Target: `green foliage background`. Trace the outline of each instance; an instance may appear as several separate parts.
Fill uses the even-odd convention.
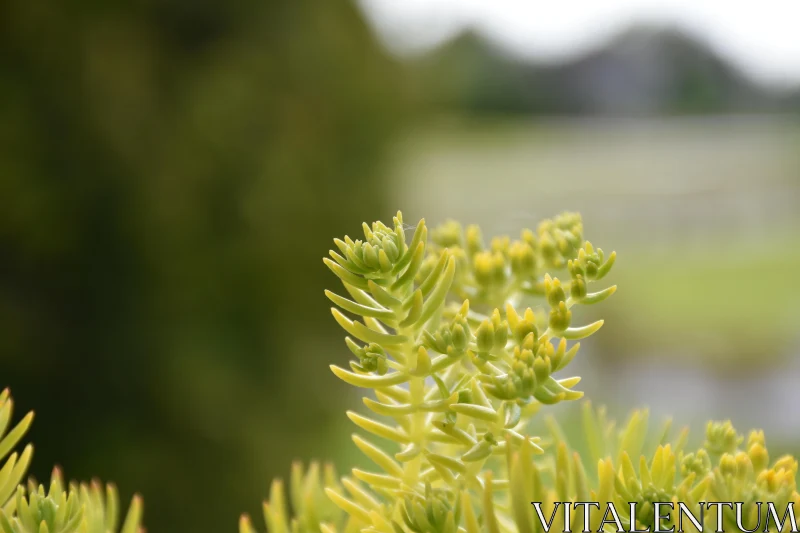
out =
[[[33,408],[39,413],[30,438],[37,443],[33,474],[46,480],[54,463],[64,464],[68,478],[100,477],[117,481],[126,499],[135,489],[145,496],[146,522],[153,531],[218,531],[233,528],[241,511],[256,510],[273,474],[287,472],[292,458],[310,451],[327,456],[328,446],[319,440],[331,418],[327,403],[298,385],[301,371],[324,372],[332,354],[311,349],[303,327],[314,323],[314,341],[321,343],[335,328],[322,301],[328,275],[318,259],[333,235],[346,232],[354,222],[383,214],[376,175],[383,142],[402,121],[406,98],[396,64],[382,52],[354,6],[345,1],[243,2],[142,1],[138,2],[8,2],[0,10],[0,233],[0,358],[4,383],[13,387],[20,412]]]

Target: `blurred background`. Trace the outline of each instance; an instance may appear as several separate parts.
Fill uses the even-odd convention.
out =
[[[611,280],[621,289],[600,311],[607,325],[585,345],[576,367],[588,396],[620,415],[641,404],[699,430],[708,418],[731,418],[739,430],[764,426],[773,451],[800,452],[800,332],[800,306],[800,47],[786,1],[747,6],[674,0],[657,7],[633,0],[555,2],[351,1],[235,2],[169,0],[120,3],[11,0],[0,5],[0,383],[11,387],[20,413],[35,408],[33,474],[41,480],[59,463],[70,478],[115,480],[126,498],[138,491],[145,496],[145,522],[151,531],[233,531],[239,512],[257,513],[272,476],[286,476],[292,458],[328,457],[344,467],[353,459],[344,409],[358,403],[353,391],[329,373],[328,363],[347,361],[347,351],[322,291],[337,283],[321,262],[335,236],[358,233],[362,220],[388,220],[400,208],[410,223],[423,216],[433,225],[449,218],[482,225],[485,234],[512,233],[563,210],[582,211],[589,240],[620,255]]]

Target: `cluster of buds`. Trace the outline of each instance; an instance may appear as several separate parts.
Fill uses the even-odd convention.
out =
[[[385,375],[388,369],[388,359],[386,351],[376,343],[372,343],[362,346],[360,346],[347,337],[346,343],[351,352],[360,360],[357,362],[351,362],[351,367],[360,372],[374,372],[379,375]]]
[[[576,213],[564,213],[554,218],[542,221],[537,228],[537,237],[533,242],[543,261],[545,268],[552,270],[562,269],[568,259],[573,258],[583,243],[583,228],[581,216]]]
[[[413,279],[424,258],[424,242],[427,237],[427,230],[423,221],[417,228],[410,243],[406,243],[402,214],[398,212],[393,219],[393,229],[380,222],[374,222],[371,227],[365,223],[363,225],[364,239],[353,240],[348,236],[333,241],[341,254],[333,250],[329,252],[332,259],[325,258],[324,262],[344,282],[361,289],[368,289],[368,280],[373,280],[382,284],[388,279],[397,280],[397,274],[405,269]],[[412,268],[407,268],[412,264]]]
[[[433,255],[427,259],[421,271],[422,276],[433,267],[437,259],[435,254],[447,249],[456,258],[458,270],[453,287],[453,292],[463,299],[470,298],[476,306],[505,301],[510,294],[519,291],[535,292],[541,290],[541,275],[548,270],[562,270],[570,261],[577,260],[583,243],[583,229],[580,216],[571,212],[540,223],[536,231],[523,230],[519,239],[513,241],[507,236],[493,238],[486,247],[479,227],[472,225],[464,229],[457,222],[449,221],[432,232]],[[591,254],[585,254],[581,261],[599,259]]]
[[[704,447],[710,454],[718,456],[727,453],[731,453],[735,452],[743,441],[743,437],[738,434],[730,421],[718,422],[710,421],[707,425]]]
[[[413,533],[445,533],[456,532],[461,519],[461,509],[459,493],[448,489],[433,489],[430,484],[426,484],[424,494],[410,494],[405,497],[401,515],[404,523]]]
[[[332,365],[333,372],[349,384],[374,390],[374,397],[364,397],[364,405],[381,419],[348,412],[348,416],[359,428],[398,448],[392,452],[357,435],[353,440],[360,450],[381,469],[377,472],[352,471],[354,477],[370,485],[362,488],[345,480],[327,494],[358,528],[352,530],[434,532],[478,531],[478,521],[472,507],[474,490],[482,488],[489,499],[494,486],[507,487],[509,479],[489,480],[499,458],[521,448],[532,454],[544,454],[537,437],[524,435],[524,424],[539,405],[581,398],[583,393],[573,390],[580,378],[557,379],[553,376],[575,357],[580,344],[568,347],[567,341],[585,338],[599,329],[603,321],[581,327],[571,327],[570,305],[600,300],[613,293],[614,287],[593,295],[587,293],[585,283],[571,283],[584,289],[573,296],[545,272],[572,264],[578,280],[592,281],[586,271],[602,272],[589,264],[601,257],[583,243],[581,218],[568,214],[540,224],[536,231],[524,230],[519,241],[497,236],[486,247],[478,227],[448,223],[433,230],[429,243],[424,221],[420,221],[408,246],[402,237],[402,218],[398,213],[393,231],[378,223],[365,228],[365,241],[335,241],[341,253],[332,251],[325,263],[341,280],[350,298],[325,291],[336,307],[331,313],[348,335],[345,341],[356,358],[348,370]],[[546,295],[545,302],[563,315],[560,322],[530,308],[516,311],[521,299]],[[486,509],[477,515],[493,531],[494,511]],[[321,526],[323,532],[335,531]]]
[[[446,354],[451,357],[460,357],[464,355],[469,347],[472,337],[470,326],[467,318],[469,311],[469,302],[465,301],[459,310],[449,322],[441,324],[439,328],[433,333],[426,331],[422,332],[423,345],[439,353]]]
[[[17,489],[15,499],[0,510],[0,523],[5,533],[144,533],[140,524],[142,513],[142,501],[139,495],[134,496],[124,520],[120,525],[119,500],[117,490],[113,484],[104,486],[97,481],[90,483],[72,483],[65,485],[60,471],[57,467],[52,474],[49,489],[41,485],[36,486],[31,480],[28,484],[27,489],[20,485]]]
[[[775,461],[771,468],[762,432],[751,431],[745,451],[737,447],[744,441],[728,423],[714,424],[714,435],[718,437],[722,434],[722,440],[728,450],[722,453],[716,466],[708,477],[710,481],[708,498],[723,501],[741,502],[741,526],[750,530],[763,526],[768,518],[766,509],[760,509],[761,505],[771,505],[778,509],[785,510],[788,504],[800,507],[800,495],[797,491],[796,477],[797,469],[797,461],[791,456],[784,456]],[[733,510],[727,509],[723,515],[724,525],[733,524],[736,518]],[[738,443],[732,448],[734,442]]]
[[[495,309],[492,314],[490,319],[484,319],[478,327],[475,333],[475,345],[478,356],[484,359],[497,359],[496,353],[505,351],[509,335],[509,326],[507,321],[502,319],[499,309]]]
[[[700,479],[710,472],[712,467],[711,460],[706,450],[702,448],[695,453],[689,453],[684,456],[681,461],[681,475],[685,477],[693,474]]]
[[[533,398],[544,404],[552,404],[581,397],[581,393],[571,390],[561,382],[552,378],[553,373],[565,367],[577,354],[578,344],[567,350],[567,342],[563,338],[556,348],[547,338],[536,339],[535,332],[529,332],[521,344],[513,348],[508,372],[500,375],[483,375],[482,378],[487,382],[486,391],[495,398],[508,401],[512,400],[527,403]]]

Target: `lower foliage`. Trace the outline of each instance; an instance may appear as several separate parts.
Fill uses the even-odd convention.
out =
[[[797,460],[787,455],[771,462],[762,432],[752,431],[745,440],[728,422],[709,423],[704,444],[696,450],[686,450],[688,429],[671,434],[669,424],[649,432],[647,411],[635,411],[621,427],[585,402],[582,417],[582,443],[570,442],[554,417],[548,417],[549,436],[530,436],[528,424],[543,406],[581,398],[577,377],[556,378],[578,353],[580,340],[599,331],[603,321],[576,326],[571,313],[578,306],[598,304],[615,293],[615,285],[592,292],[589,286],[607,276],[617,258],[584,240],[581,217],[570,212],[540,223],[535,231],[523,229],[518,240],[500,236],[485,245],[478,227],[449,222],[429,233],[422,219],[407,243],[402,215],[398,213],[391,228],[379,222],[363,226],[363,239],[339,238],[325,263],[342,282],[346,297],[327,290],[334,318],[348,335],[344,340],[354,356],[349,369],[332,366],[333,374],[353,386],[371,391],[363,400],[370,414],[346,413],[367,436],[353,435],[354,444],[378,467],[373,472],[356,468],[340,479],[314,462],[306,472],[296,464],[288,490],[278,479],[263,510],[269,533],[333,532],[398,533],[524,533],[545,531],[540,510],[553,531],[669,529],[681,515],[655,516],[653,502],[681,503],[692,509],[702,502],[742,502],[739,517],[728,507],[704,520],[700,528],[736,530],[761,526],[759,502],[772,502],[781,514],[790,502],[800,503],[796,482]],[[619,512],[615,520],[599,512],[562,514],[564,503],[591,502],[606,510],[610,502]],[[255,533],[249,517],[240,521],[240,533]],[[685,531],[698,530],[689,522],[682,524]]]
[[[288,485],[276,479],[263,509],[269,533],[480,533],[526,533],[548,531],[684,530],[754,530],[762,527],[762,504],[771,503],[782,517],[787,506],[800,504],[796,481],[798,463],[791,455],[770,459],[762,431],[741,435],[727,422],[709,422],[702,447],[686,450],[688,429],[672,432],[670,422],[651,432],[647,410],[636,411],[620,426],[587,402],[583,405],[580,443],[568,438],[555,417],[547,417],[548,435],[531,436],[530,423],[544,406],[581,399],[578,377],[555,377],[578,355],[581,340],[597,332],[604,322],[574,325],[573,308],[600,303],[615,293],[615,285],[590,292],[590,286],[606,277],[617,259],[584,240],[582,218],[570,212],[540,223],[535,231],[525,229],[517,240],[499,236],[486,245],[478,228],[450,222],[430,232],[422,219],[407,243],[402,214],[398,213],[391,228],[379,222],[363,226],[364,239],[339,238],[325,263],[341,281],[347,296],[325,291],[334,305],[332,316],[347,333],[345,341],[353,356],[348,368],[330,366],[335,375],[349,384],[372,392],[362,399],[370,415],[349,411],[346,416],[369,437],[355,434],[352,442],[378,467],[371,471],[355,468],[340,478],[331,465],[294,463]],[[98,482],[65,484],[57,468],[48,488],[23,480],[33,452],[31,445],[12,453],[32,423],[31,412],[7,433],[14,410],[8,389],[0,397],[0,522],[3,533],[141,533],[142,499],[135,495],[122,521],[116,487]],[[696,508],[704,502],[738,502],[738,509],[719,507],[719,513],[709,513],[701,526],[655,512],[657,502]],[[241,516],[239,533],[256,533],[249,517]],[[577,512],[579,502],[592,502],[601,512]],[[772,530],[788,531],[793,525],[788,521]]]

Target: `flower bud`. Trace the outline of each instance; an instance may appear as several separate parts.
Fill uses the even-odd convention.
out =
[[[793,456],[789,455],[784,455],[778,459],[773,467],[774,470],[779,471],[786,471],[791,473],[796,474],[798,470],[798,462]]]
[[[475,278],[478,284],[484,286],[490,285],[493,279],[493,264],[492,253],[484,251],[476,254],[473,261]]]
[[[552,279],[548,284],[549,276],[545,277],[545,287],[546,289],[548,302],[551,307],[555,307],[566,300],[566,295],[559,279],[558,278]]]
[[[534,273],[536,265],[536,260],[534,252],[531,246],[525,242],[516,241],[511,246],[509,250],[509,254],[512,272],[519,277],[527,277]]]
[[[769,456],[767,450],[761,443],[756,440],[755,441],[751,438],[750,440],[753,442],[748,451],[748,454],[753,465],[755,472],[759,472],[767,468],[769,461]]]
[[[494,345],[495,340],[494,335],[495,333],[494,328],[488,320],[484,320],[479,326],[476,332],[476,342],[479,353],[485,353],[490,352]]]
[[[597,263],[591,260],[587,260],[585,264],[585,272],[587,279],[592,280],[596,279],[598,273],[599,267]]]
[[[491,240],[490,247],[493,252],[500,253],[501,255],[505,254],[508,250],[510,245],[510,238],[507,236],[498,237],[495,237]]]
[[[381,242],[382,248],[391,262],[394,263],[399,259],[400,253],[397,246],[388,236],[384,236]]]
[[[537,383],[543,383],[550,375],[552,370],[551,367],[551,363],[549,357],[538,357],[534,360],[533,367],[533,371],[535,375]]]
[[[725,453],[733,453],[744,439],[737,434],[730,421],[723,422],[709,422],[707,426],[705,448],[710,452],[717,455]]]
[[[507,279],[506,268],[506,260],[504,255],[499,252],[495,252],[492,256],[492,281],[499,285],[503,284]]]
[[[379,262],[378,253],[375,247],[373,247],[371,243],[366,243],[363,247],[363,260],[365,264],[369,267],[374,269],[379,268]]]
[[[549,324],[552,329],[557,332],[562,332],[570,326],[571,320],[571,312],[567,308],[565,302],[561,301],[558,306],[553,308],[550,313]]]
[[[460,247],[462,240],[462,230],[461,226],[457,221],[449,220],[431,232],[431,239],[438,245],[444,248],[455,247]]]
[[[451,331],[451,341],[453,346],[457,352],[462,353],[467,348],[468,342],[468,337],[467,333],[464,328],[460,323],[457,323],[452,326]]]
[[[499,310],[495,309],[492,315],[492,323],[494,330],[494,348],[497,350],[501,350],[505,349],[508,339],[508,323],[502,319]]]
[[[748,454],[744,452],[739,452],[735,455],[736,465],[736,476],[740,479],[746,479],[752,476],[754,472],[754,467],[752,462]]]
[[[458,399],[457,403],[463,403],[468,404],[472,403],[473,399],[472,391],[469,389],[462,389],[458,391]]]
[[[538,338],[538,331],[536,325],[536,319],[533,312],[530,308],[527,308],[522,318],[518,321],[514,330],[514,340],[521,346],[529,334],[533,334],[532,341],[535,342]]]
[[[725,452],[720,459],[719,465],[719,469],[722,474],[726,476],[735,474],[737,469],[736,465],[736,461],[733,455]]]
[[[753,444],[757,443],[764,447],[766,446],[765,442],[765,438],[763,430],[751,430],[748,436],[747,444],[748,450]]]
[[[705,476],[711,469],[711,461],[706,451],[702,448],[696,453],[690,453],[685,456],[684,457],[681,464],[681,474],[685,477],[691,473],[695,473],[699,477]]]
[[[584,276],[585,272],[582,265],[581,261],[577,259],[570,259],[567,264],[567,269],[573,279],[578,276]]]
[[[581,300],[586,296],[587,292],[587,288],[586,283],[582,275],[577,275],[573,280],[570,287],[570,293],[572,297],[576,300]]]

